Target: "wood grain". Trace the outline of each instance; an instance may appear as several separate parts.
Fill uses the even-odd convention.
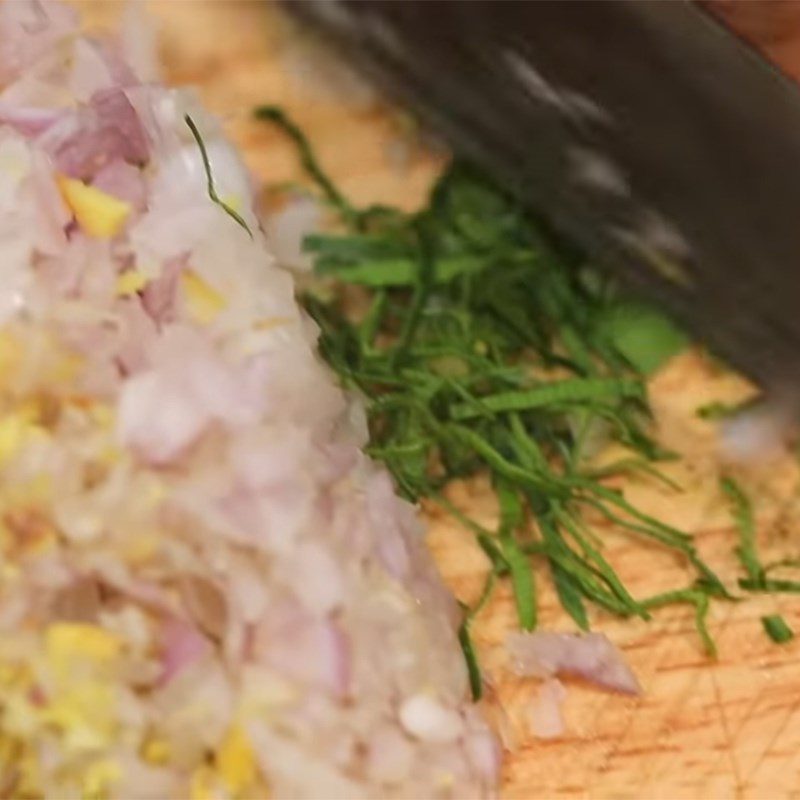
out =
[[[640,699],[621,698],[573,683],[565,707],[568,733],[555,741],[540,741],[528,735],[526,718],[537,688],[534,681],[514,678],[504,664],[502,644],[506,632],[514,628],[514,613],[508,589],[502,586],[474,630],[495,691],[487,709],[509,741],[502,792],[506,798],[800,798],[800,639],[779,648],[761,631],[760,616],[778,611],[800,632],[800,599],[767,597],[714,605],[710,624],[719,646],[719,658],[712,662],[701,651],[688,608],[669,608],[650,622],[623,622],[596,613],[593,622],[623,648],[646,690]],[[264,3],[238,0],[169,0],[151,3],[168,81],[196,86],[206,104],[226,120],[227,129],[260,179],[273,183],[298,176],[292,148],[274,131],[247,119],[252,105],[267,101],[285,106],[311,135],[325,164],[357,201],[387,201],[411,207],[419,203],[442,160],[404,144],[405,169],[390,168],[386,151],[400,141],[396,117],[373,99],[351,104],[297,77],[310,69],[306,46]],[[665,491],[648,480],[627,481],[623,487],[627,498],[656,515],[695,534],[701,551],[726,580],[736,580],[735,537],[718,484],[721,467],[714,425],[697,420],[694,410],[704,402],[740,398],[749,391],[742,381],[714,366],[697,351],[678,356],[650,385],[661,441],[685,454],[683,461],[666,468],[684,491]],[[797,463],[786,455],[737,474],[757,504],[760,544],[765,554],[793,552],[800,518]],[[592,526],[606,541],[606,552],[636,595],[683,584],[689,578],[685,565],[592,519]],[[487,564],[468,534],[434,509],[427,509],[430,545],[451,587],[465,601],[477,596]],[[451,500],[492,525],[494,510],[486,485],[478,481],[450,487]],[[91,26],[108,24],[117,17],[122,4],[113,0],[84,0],[79,3]],[[547,585],[541,585],[542,622],[548,628],[571,629]]]

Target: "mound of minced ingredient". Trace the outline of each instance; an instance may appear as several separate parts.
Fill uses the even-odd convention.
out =
[[[0,5],[0,701],[0,796],[18,798],[478,797],[492,794],[498,771],[498,746],[467,698],[466,672],[455,632],[459,612],[425,552],[413,509],[396,497],[387,474],[361,453],[367,434],[361,408],[343,395],[314,352],[316,330],[295,304],[290,276],[274,264],[252,209],[249,178],[216,124],[185,94],[140,82],[121,56],[124,48],[79,37],[73,13],[62,5],[17,0]],[[187,123],[188,114],[206,145],[218,196],[240,219],[212,200],[198,142]]]

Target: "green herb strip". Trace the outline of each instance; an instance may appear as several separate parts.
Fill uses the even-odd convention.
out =
[[[560,406],[584,404],[588,401],[598,401],[607,400],[618,401],[625,398],[643,398],[643,388],[641,382],[637,380],[587,378],[556,381],[530,390],[514,392],[508,392],[482,397],[476,406],[462,403],[454,406],[450,412],[454,420],[462,420],[488,414],[539,409],[554,405]]]
[[[766,633],[773,642],[781,644],[788,642],[794,638],[794,633],[782,616],[776,614],[765,616],[761,618],[762,624]]]
[[[756,527],[751,502],[745,493],[735,480],[725,476],[721,481],[721,488],[729,498],[733,515],[739,534],[739,542],[736,553],[747,576],[738,580],[739,587],[746,591],[757,593],[793,593],[800,594],[800,581],[784,579],[776,579],[768,577],[769,570],[785,567],[798,567],[797,559],[783,559],[765,567],[759,557],[756,539]],[[761,618],[764,631],[774,643],[785,643],[794,638],[794,632],[780,615],[769,615]]]
[[[468,617],[462,621],[458,631],[458,640],[464,654],[472,698],[476,702],[481,699],[483,691],[483,684],[481,672],[476,652],[470,634],[470,618]]]
[[[760,579],[740,579],[738,582],[739,587],[744,590],[756,593],[777,593],[800,594],[800,581],[783,579],[758,578]]]
[[[707,654],[712,658],[716,658],[717,654],[716,644],[707,627],[707,618],[710,605],[709,600],[709,595],[698,588],[686,589],[666,592],[644,600],[641,604],[648,609],[654,609],[677,603],[689,603],[695,607],[695,624]]]
[[[720,483],[722,489],[729,499],[739,534],[739,544],[736,549],[736,553],[747,575],[747,581],[754,584],[764,581],[764,570],[758,555],[756,541],[756,530],[751,503],[739,485],[731,477],[724,477]]]
[[[515,531],[522,526],[524,511],[521,501],[514,487],[503,480],[499,480],[496,487],[501,513],[500,529],[498,536],[504,561],[508,567],[514,593],[515,604],[520,625],[523,630],[531,630],[537,626],[537,611],[533,570],[529,558],[522,550],[514,537]]]
[[[695,413],[698,418],[710,421],[714,421],[727,419],[742,413],[755,404],[757,400],[749,399],[742,402],[733,404],[724,403],[717,401],[710,402],[697,408]]]
[[[205,144],[196,125],[190,116],[186,113],[184,120],[191,132],[199,149],[207,181],[207,192],[210,200],[217,205],[236,222],[253,238],[252,232],[246,222],[239,213],[217,195],[209,158]]]

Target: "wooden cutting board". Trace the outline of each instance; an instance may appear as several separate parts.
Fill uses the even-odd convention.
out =
[[[800,797],[800,638],[785,646],[773,645],[762,632],[760,616],[778,611],[800,632],[800,598],[767,597],[714,605],[710,624],[720,650],[716,662],[704,656],[693,628],[690,608],[669,608],[650,622],[623,622],[598,614],[592,622],[621,646],[645,689],[641,699],[623,698],[571,683],[565,710],[567,733],[556,740],[537,740],[528,733],[527,721],[537,689],[536,681],[515,679],[504,666],[503,637],[515,624],[508,587],[501,587],[473,631],[495,690],[486,711],[503,730],[508,746],[502,784],[505,798],[761,798]],[[419,203],[442,162],[408,140],[398,119],[365,91],[351,91],[351,102],[309,81],[309,76],[336,72],[311,57],[311,50],[263,3],[252,0],[156,0],[149,5],[159,28],[158,42],[167,81],[197,86],[206,104],[225,119],[227,129],[259,179],[274,183],[299,176],[293,149],[276,131],[247,119],[253,104],[268,102],[283,105],[308,132],[326,166],[355,201],[383,201],[410,207]],[[679,356],[651,383],[651,394],[661,441],[685,454],[683,462],[667,469],[684,490],[668,492],[647,481],[625,482],[625,495],[640,507],[696,535],[699,549],[725,580],[736,581],[735,534],[717,484],[721,469],[714,426],[696,419],[695,408],[712,400],[736,400],[749,392],[743,382],[709,363],[698,351]],[[799,474],[795,460],[784,454],[759,467],[735,473],[756,503],[760,541],[765,557],[800,550]],[[607,543],[607,554],[636,595],[685,584],[688,574],[682,564],[597,522],[594,526]],[[430,545],[449,584],[467,602],[479,592],[487,564],[467,532],[429,508]],[[491,526],[495,512],[486,485],[477,481],[452,487],[450,499]],[[90,26],[111,24],[122,8],[120,0],[80,0]],[[541,589],[542,623],[547,628],[571,630],[546,584]]]

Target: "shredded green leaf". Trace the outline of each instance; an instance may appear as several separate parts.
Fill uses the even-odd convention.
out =
[[[636,370],[645,375],[652,374],[669,359],[686,348],[689,343],[687,335],[675,326],[673,322],[649,306],[628,301],[616,304],[611,310],[601,326],[601,331],[610,338],[614,345]]]
[[[692,603],[701,642],[711,655],[716,651],[705,621],[711,599],[732,597],[695,548],[692,537],[640,511],[592,472],[584,455],[591,432],[600,430],[632,451],[632,457],[614,465],[614,473],[638,470],[661,476],[653,462],[669,456],[651,438],[644,376],[685,345],[686,338],[658,314],[623,298],[603,274],[473,166],[456,160],[438,181],[425,208],[413,215],[386,208],[357,209],[345,198],[319,164],[304,134],[279,108],[258,108],[256,117],[279,126],[298,146],[301,163],[326,202],[340,214],[345,233],[309,236],[304,247],[313,256],[317,273],[338,280],[339,292],[307,293],[302,301],[321,329],[320,350],[345,387],[364,398],[370,430],[369,454],[385,463],[401,492],[411,500],[431,498],[449,510],[476,538],[492,566],[480,601],[465,617],[459,635],[476,697],[482,681],[468,626],[499,580],[510,580],[520,627],[532,630],[538,617],[536,581],[546,563],[562,605],[579,629],[589,629],[589,607],[597,606],[623,616],[649,617],[649,611],[673,603]],[[696,573],[692,586],[645,600],[632,597],[603,551],[603,544],[585,525],[582,512],[590,506],[634,536],[642,537],[683,559]],[[451,505],[442,493],[449,480],[483,473],[489,473],[502,512],[498,531],[490,531]],[[357,315],[347,306],[347,285],[368,293],[366,311]]]
[[[739,545],[736,552],[747,576],[738,580],[739,589],[756,593],[777,593],[800,594],[800,581],[785,579],[768,578],[769,573],[778,568],[798,568],[798,559],[785,558],[764,566],[761,561],[758,552],[756,540],[756,527],[751,502],[738,483],[728,476],[721,480],[721,486],[731,503],[733,516],[739,532]],[[776,643],[786,643],[794,637],[793,631],[779,614],[762,617],[762,624],[767,635]]]
[[[760,579],[740,579],[738,582],[739,587],[744,590],[756,593],[775,593],[800,594],[800,581],[785,579],[781,579],[759,578]]]
[[[561,414],[567,405],[584,405],[588,402],[617,401],[626,397],[643,399],[643,387],[639,381],[613,378],[578,378],[550,382],[532,389],[521,391],[504,392],[480,397],[479,401],[472,403],[461,402],[454,405],[450,412],[453,418],[459,420],[512,411],[523,411],[538,408],[556,407]]]
[[[765,631],[772,641],[780,644],[788,642],[794,638],[794,633],[782,616],[776,614],[762,617],[761,620]]]
[[[529,559],[515,539],[515,532],[522,526],[524,513],[522,503],[515,487],[502,479],[497,481],[497,493],[500,506],[501,519],[498,537],[503,558],[508,568],[514,592],[514,598],[520,625],[523,630],[531,630],[536,627],[537,612],[533,569]]]
[[[755,584],[765,581],[765,572],[758,555],[756,541],[756,530],[751,503],[739,485],[731,477],[724,477],[721,481],[721,488],[728,497],[732,507],[732,513],[739,532],[739,544],[736,549],[736,553],[746,573],[748,582]]]
[[[696,414],[699,418],[712,421],[727,419],[744,411],[755,403],[755,400],[750,399],[740,403],[729,404],[717,401],[706,404],[697,408]]]
[[[717,655],[717,649],[716,644],[707,627],[707,617],[710,605],[709,596],[699,585],[692,588],[666,592],[644,600],[641,604],[648,609],[655,609],[676,603],[689,603],[695,607],[695,623],[699,634],[708,655],[714,659]]]
[[[471,639],[470,630],[470,618],[466,617],[459,628],[458,635],[460,645],[464,654],[467,667],[470,689],[473,700],[476,702],[481,699],[483,691],[483,685],[481,672],[477,656]]]
[[[471,608],[463,604],[460,604],[465,615],[458,632],[459,642],[464,653],[468,674],[472,698],[475,702],[481,699],[483,691],[483,684],[479,662],[475,650],[471,637],[470,628],[471,623],[485,606],[492,594],[497,576],[497,572],[493,569],[487,575],[482,592],[477,600]],[[500,556],[491,550],[495,546],[490,544],[489,549],[490,558],[494,564],[494,559]]]
[[[207,192],[210,200],[217,205],[248,233],[252,239],[253,234],[246,222],[239,213],[219,197],[216,191],[210,161],[205,144],[197,127],[190,115],[186,114],[184,120],[189,128],[198,146],[200,153],[207,181]]]

